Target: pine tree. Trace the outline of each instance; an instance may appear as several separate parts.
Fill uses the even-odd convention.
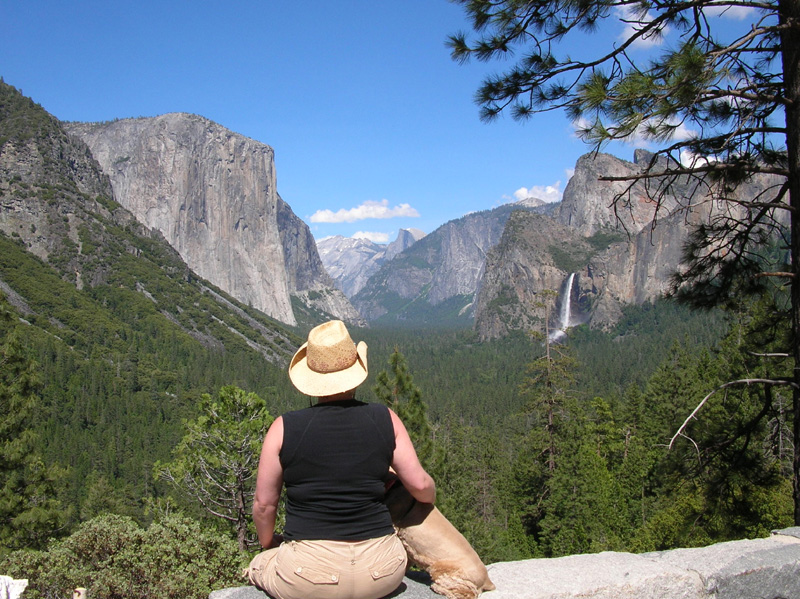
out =
[[[427,469],[433,466],[434,454],[434,446],[432,436],[432,428],[427,416],[427,407],[422,398],[421,390],[414,383],[405,358],[397,347],[389,358],[390,373],[384,370],[377,374],[377,383],[373,389],[377,397],[395,412],[405,425],[422,465]]]
[[[256,471],[262,441],[272,420],[264,401],[256,393],[248,393],[234,386],[221,387],[216,399],[209,394],[203,394],[200,403],[200,414],[196,419],[186,422],[186,434],[173,452],[175,458],[169,463],[157,462],[154,467],[156,476],[169,482],[190,498],[199,502],[208,513],[231,524],[235,530],[240,549],[245,550],[255,542],[253,533],[249,531],[250,513],[254,492]]]
[[[545,352],[527,365],[526,374],[519,388],[520,395],[526,402],[521,415],[527,427],[520,438],[521,449],[516,458],[517,488],[526,492],[519,497],[523,505],[520,516],[529,534],[536,540],[537,552],[547,551],[547,532],[541,528],[547,517],[546,505],[552,492],[552,485],[561,460],[571,441],[568,431],[569,421],[575,417],[575,373],[578,365],[569,346],[553,343],[549,325],[551,309],[558,295],[549,289],[540,293],[541,301],[535,305],[544,311],[543,331],[530,331],[531,338],[542,342]],[[541,544],[543,532],[545,543]]]
[[[543,506],[545,515],[540,524],[542,529],[541,542],[547,556],[554,556],[622,549],[622,540],[619,535],[622,525],[622,515],[619,509],[619,491],[613,475],[609,470],[606,459],[599,454],[593,438],[581,438],[580,433],[572,436],[572,443],[563,451],[558,467],[548,481],[548,493]]]
[[[0,348],[0,549],[39,548],[60,529],[68,515],[56,497],[56,488],[65,473],[61,468],[45,464],[36,450],[37,437],[33,429],[33,422],[39,401],[37,390],[39,386],[36,363],[26,356],[17,331],[11,326],[12,316],[0,297],[0,325],[5,331]]]
[[[542,341],[545,349],[544,354],[528,364],[526,375],[520,387],[520,393],[527,401],[525,409],[527,414],[535,419],[538,431],[541,436],[542,454],[546,456],[548,470],[552,473],[555,469],[558,450],[560,422],[566,417],[566,405],[569,399],[574,396],[575,376],[578,366],[570,348],[553,342],[549,326],[551,307],[557,296],[552,290],[546,290],[540,293],[544,301],[536,305],[543,307],[545,315],[544,332],[532,331],[531,336]]]
[[[690,228],[690,242],[684,250],[682,268],[673,277],[673,291],[692,306],[728,306],[744,294],[755,294],[784,283],[790,288],[790,318],[784,323],[789,332],[781,351],[791,359],[792,411],[800,415],[800,2],[789,0],[767,0],[757,3],[710,0],[677,0],[669,2],[514,0],[454,0],[464,7],[475,34],[458,33],[448,41],[454,60],[507,60],[506,71],[488,76],[475,95],[483,118],[491,121],[507,110],[516,119],[528,119],[539,113],[562,109],[579,128],[579,134],[598,151],[610,141],[641,137],[660,146],[642,170],[629,175],[600,177],[605,181],[625,182],[613,202],[618,214],[641,201],[640,186],[654,207],[653,221],[681,210],[687,215],[687,224],[708,206],[717,206]],[[793,459],[794,524],[800,525],[800,443],[795,443]],[[765,386],[786,386],[781,367],[758,383]],[[654,58],[635,51],[643,44],[666,44]],[[749,27],[733,27],[722,20],[733,15],[749,20]],[[691,185],[696,193],[674,194],[675,185]],[[800,417],[793,421],[793,437],[800,440]],[[758,193],[746,186],[757,177],[760,181]],[[787,250],[777,255],[771,251],[776,242]]]

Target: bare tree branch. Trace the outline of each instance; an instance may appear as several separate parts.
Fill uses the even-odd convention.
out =
[[[706,395],[687,418],[670,440],[668,447],[671,450],[676,439],[680,436],[685,436],[684,431],[690,422],[710,398],[718,392],[724,389],[739,385],[764,384],[770,386],[784,386],[797,387],[796,383],[790,379],[770,379],[754,378],[752,379],[743,379],[727,382],[721,385]]]

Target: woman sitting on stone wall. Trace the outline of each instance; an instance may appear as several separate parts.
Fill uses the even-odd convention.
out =
[[[289,368],[289,378],[300,392],[318,399],[312,407],[287,413],[275,420],[265,437],[258,469],[253,515],[263,552],[254,557],[247,572],[251,582],[278,599],[377,599],[393,592],[403,579],[407,562],[406,552],[394,531],[389,513],[383,502],[385,486],[392,468],[408,491],[421,503],[434,503],[435,483],[421,465],[404,425],[394,412],[382,404],[368,404],[355,400],[355,390],[367,377],[367,347],[363,341],[356,346],[342,321],[330,321],[310,330],[307,342],[295,353]],[[283,484],[287,490],[285,531],[281,537],[274,530],[278,503]]]

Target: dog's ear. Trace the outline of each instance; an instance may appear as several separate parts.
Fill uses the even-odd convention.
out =
[[[402,519],[397,523],[403,527],[420,526],[434,510],[433,504],[416,502],[415,499]]]
[[[384,503],[389,510],[392,521],[395,526],[400,526],[403,519],[409,513],[416,503],[416,501],[413,497],[398,479],[394,483],[389,486],[386,491],[384,497]]]

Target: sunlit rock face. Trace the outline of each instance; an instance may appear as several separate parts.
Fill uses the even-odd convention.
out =
[[[97,124],[68,123],[68,130],[85,141],[111,181],[116,199],[145,225],[161,232],[194,271],[238,299],[287,324],[297,324],[291,303],[291,295],[332,287],[317,254],[310,232],[282,201],[277,192],[273,148],[230,131],[200,116],[174,113],[152,118],[129,119]],[[355,314],[345,297],[328,303],[341,305],[347,314],[334,314],[352,318]],[[331,289],[330,298],[338,294]]]
[[[614,208],[614,200],[632,184],[628,181],[600,181],[600,177],[622,177],[640,174],[646,167],[652,154],[638,152],[636,161],[632,163],[608,154],[586,154],[578,159],[573,175],[565,189],[562,201],[555,214],[555,219],[587,238],[604,229],[619,229],[635,234],[651,223],[656,205],[643,184],[634,184],[628,200]],[[662,213],[672,212],[676,206],[675,197],[671,195],[666,197],[661,209]]]
[[[517,211],[507,223],[500,241],[487,255],[484,275],[475,310],[475,326],[483,339],[502,337],[513,330],[528,329],[541,330],[543,318],[556,327],[554,314],[565,301],[559,292],[570,275],[575,274],[575,285],[570,287],[574,324],[588,322],[592,327],[607,328],[619,320],[624,306],[652,301],[670,291],[673,275],[682,268],[683,250],[693,229],[699,224],[713,222],[716,218],[741,216],[742,207],[709,199],[708,189],[689,179],[674,181],[665,194],[659,194],[658,181],[601,181],[601,177],[631,177],[643,173],[653,157],[649,152],[637,151],[635,162],[628,162],[606,154],[587,154],[579,159],[562,201],[551,217]],[[780,184],[776,176],[759,175],[737,189],[732,197],[744,200],[756,198],[760,192]],[[545,291],[559,293],[557,300],[547,299]],[[777,215],[776,220],[784,223],[786,215]],[[615,204],[614,199],[624,192],[623,198]]]
[[[451,301],[454,311],[460,309],[463,314],[471,314],[474,296],[480,286],[487,254],[500,240],[506,222],[511,214],[518,210],[528,211],[542,208],[543,201],[533,200],[526,203],[509,204],[490,210],[469,214],[446,223],[382,265],[352,299],[359,312],[369,321],[383,317],[403,321],[426,318],[435,320],[438,316],[435,309]]]
[[[379,244],[364,238],[348,238],[341,236],[333,236],[322,239],[317,242],[320,257],[328,273],[348,298],[357,294],[365,285],[370,277],[375,274],[382,264],[390,260],[425,236],[424,232],[417,229],[400,229],[396,239],[388,245]]]
[[[591,246],[579,233],[549,217],[544,215],[520,211],[513,214],[506,224],[502,239],[488,254],[481,286],[476,302],[475,315],[475,325],[481,337],[487,339],[502,337],[513,330],[539,330],[545,318],[555,325],[555,297],[547,297],[546,291],[556,294],[571,270],[555,257],[553,248],[567,248],[578,256],[588,253]],[[580,288],[582,281],[579,275],[574,289]]]
[[[341,236],[332,236],[318,241],[317,245],[320,257],[328,273],[334,280],[339,288],[349,297],[358,292],[364,285],[371,275],[375,273],[379,267],[385,254],[385,247],[369,240],[361,238],[348,238]]]
[[[32,136],[24,140],[12,139],[0,145],[0,231],[7,235],[19,238],[30,252],[48,263],[52,257],[66,254],[64,244],[80,244],[79,227],[83,222],[85,212],[98,211],[111,221],[112,215],[109,210],[95,201],[98,196],[112,197],[113,192],[108,180],[84,144],[66,134],[57,119],[48,115],[42,117],[44,124],[38,137]],[[69,265],[73,272],[82,268],[78,262],[72,261]],[[115,216],[121,223],[132,216],[121,213]],[[50,196],[47,200],[39,190],[47,186]],[[47,114],[41,109],[33,113]]]

